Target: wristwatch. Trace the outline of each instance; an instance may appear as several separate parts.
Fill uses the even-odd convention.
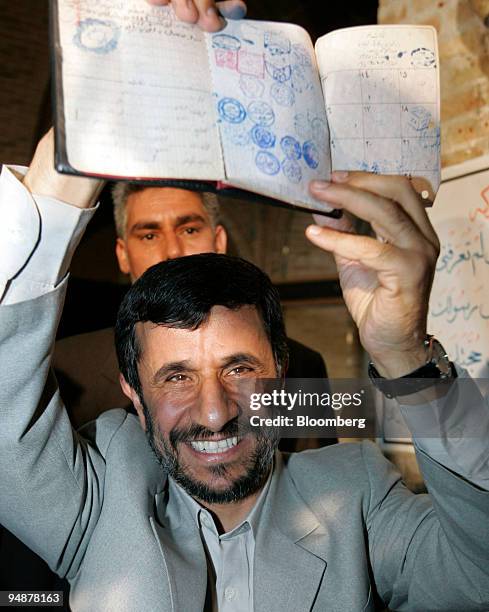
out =
[[[368,374],[373,384],[388,398],[393,398],[412,394],[430,387],[434,385],[438,381],[448,382],[457,377],[457,372],[453,364],[449,359],[445,350],[439,341],[431,335],[427,335],[424,341],[424,345],[427,352],[427,360],[425,364],[406,375],[402,377],[394,379],[387,379],[381,376],[372,362],[369,363],[368,370]]]

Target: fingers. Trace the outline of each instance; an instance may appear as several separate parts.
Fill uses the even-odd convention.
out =
[[[318,199],[334,207],[345,209],[359,218],[369,222],[376,233],[389,242],[401,248],[409,248],[420,251],[429,245],[429,250],[438,250],[438,241],[436,235],[417,196],[410,186],[407,180],[401,177],[383,176],[361,173],[334,173],[331,183],[314,181],[311,185],[311,193]]]
[[[222,16],[228,19],[241,19],[246,16],[247,8],[246,3],[242,0],[224,0],[216,3],[218,9]]]
[[[326,227],[340,231],[353,233],[352,232],[356,231],[354,229],[353,221],[350,215],[344,214],[339,218],[335,218],[324,216],[326,215],[312,214],[315,224],[322,227]]]
[[[224,17],[230,19],[242,19],[246,14],[247,8],[244,0],[226,0],[219,2],[212,0],[146,0],[149,4],[157,6],[163,6],[172,5],[176,15],[179,19],[188,23],[198,24],[204,30],[210,32],[214,32],[222,29],[226,24]]]
[[[380,271],[392,269],[393,262],[392,255],[393,247],[369,237],[356,235],[313,225],[307,228],[306,235],[311,242],[324,250],[331,252],[337,257],[351,261],[356,261],[376,271]]]
[[[346,179],[349,184],[382,196],[399,204],[418,227],[425,237],[431,242],[436,244],[438,239],[426,213],[426,205],[431,204],[428,200],[424,200],[413,187],[413,182],[406,177],[398,176],[379,175],[361,172],[350,172]]]

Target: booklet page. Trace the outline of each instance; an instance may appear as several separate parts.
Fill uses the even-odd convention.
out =
[[[323,210],[323,205],[309,196],[308,185],[312,179],[327,179],[330,175],[329,140],[323,99],[313,47],[309,35],[300,27],[288,24],[244,20],[230,21],[223,31],[207,36],[215,99],[224,155],[227,180],[232,184],[288,202]],[[324,210],[332,209],[324,205]]]
[[[211,93],[211,78],[204,35],[197,27],[177,21],[171,7],[153,7],[140,0],[59,0],[59,21],[62,50],[62,72],[67,153],[69,162],[76,170],[113,176],[179,178],[219,180],[225,177],[218,133],[216,127],[217,112]]]
[[[409,175],[425,178],[435,193],[440,183],[440,104],[437,42],[435,29],[429,26],[368,26],[335,31],[317,40],[316,51],[324,93],[331,138],[332,165],[335,170],[362,170],[381,173]]]

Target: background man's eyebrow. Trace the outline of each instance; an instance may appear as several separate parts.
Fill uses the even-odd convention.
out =
[[[175,227],[177,227],[183,225],[187,223],[196,222],[207,223],[207,221],[204,216],[195,213],[195,214],[182,215],[177,217],[175,221]]]
[[[159,222],[155,221],[140,221],[131,226],[130,231],[131,232],[142,230],[156,230],[160,229],[161,226]]]
[[[171,374],[176,374],[186,372],[188,372],[193,369],[190,366],[190,360],[184,360],[186,361],[172,362],[168,363],[159,368],[157,372],[154,375],[152,379],[153,385],[159,382],[167,376]]]

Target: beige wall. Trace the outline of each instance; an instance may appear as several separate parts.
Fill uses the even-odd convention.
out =
[[[489,29],[485,27],[481,19],[473,10],[469,0],[380,0],[378,16],[380,23],[416,23],[433,25],[438,32],[440,56],[442,111],[442,161],[444,167],[489,153],[489,60]]]

